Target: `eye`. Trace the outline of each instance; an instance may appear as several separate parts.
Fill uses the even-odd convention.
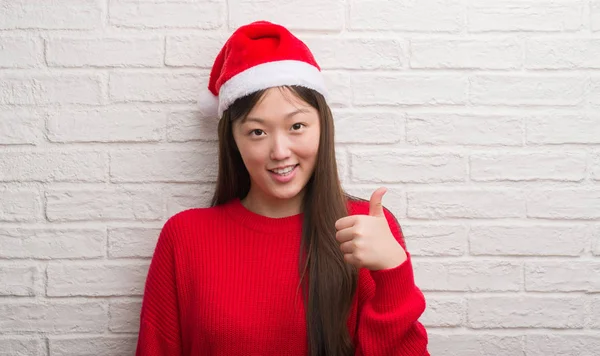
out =
[[[304,124],[300,123],[294,123],[296,124],[292,125],[292,129],[296,131],[301,129],[301,128],[305,126]]]
[[[249,133],[250,136],[261,136],[264,132],[263,130],[259,129],[253,129],[255,130],[251,130]]]

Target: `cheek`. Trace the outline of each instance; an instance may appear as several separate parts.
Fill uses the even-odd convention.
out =
[[[306,159],[315,160],[318,152],[319,146],[319,132],[315,132],[304,140],[303,141],[300,147],[301,147],[302,156]]]
[[[244,163],[249,171],[253,171],[258,169],[264,166],[264,162],[265,162],[263,153],[261,155],[261,150],[256,147],[251,147],[243,144],[238,146],[239,148],[240,154]]]

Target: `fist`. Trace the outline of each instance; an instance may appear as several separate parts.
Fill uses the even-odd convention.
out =
[[[372,270],[377,270],[388,269],[396,267],[403,263],[407,258],[406,252],[396,239],[391,231],[383,210],[382,201],[383,195],[387,192],[386,188],[379,188],[372,195],[370,199],[369,215],[353,215],[341,218],[336,222],[335,226],[337,231],[336,238],[344,255],[345,261],[359,268],[363,267]]]

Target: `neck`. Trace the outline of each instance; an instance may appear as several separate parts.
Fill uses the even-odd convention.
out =
[[[304,194],[304,190],[292,198],[286,199],[280,199],[273,197],[265,197],[262,193],[260,196],[251,188],[249,192],[245,198],[241,200],[242,205],[247,209],[257,214],[272,218],[281,218],[296,215],[302,213],[302,202]]]

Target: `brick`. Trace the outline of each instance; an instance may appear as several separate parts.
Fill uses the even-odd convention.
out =
[[[137,337],[131,336],[118,336],[105,336],[49,336],[49,348],[51,356],[68,356],[73,355],[90,356],[132,355],[136,352]]]
[[[525,351],[528,356],[566,355],[591,356],[595,356],[600,348],[600,336],[596,334],[588,334],[578,333],[565,335],[557,334],[550,334],[540,335],[538,334],[526,335]]]
[[[205,1],[203,0],[113,0],[113,2],[126,4],[127,3],[133,4],[146,3],[196,3],[194,2]],[[221,0],[207,0],[210,1],[223,1]]]
[[[168,114],[167,123],[167,138],[170,142],[205,141],[217,142],[218,138],[218,118],[210,119],[202,118],[199,111],[191,110],[173,110]]]
[[[590,23],[592,31],[600,31],[600,1],[596,0],[592,0],[590,6],[591,4],[591,19]]]
[[[346,73],[323,70],[323,74],[328,93],[327,101],[330,106],[338,106],[347,107],[351,105],[353,95],[352,82],[351,77]]]
[[[408,142],[414,145],[476,145],[489,146],[493,145],[512,146],[522,145],[523,139],[523,120],[517,117],[494,115],[470,114],[450,114],[445,113],[408,113],[406,133]]]
[[[69,0],[53,3],[51,7],[48,4],[34,0],[22,0],[18,1],[6,0],[0,0],[0,7],[4,10],[0,14],[0,30],[29,29],[41,29],[56,30],[60,29],[69,30],[87,30],[98,28],[101,23],[101,3],[97,0]]]
[[[586,177],[587,159],[586,154],[582,152],[545,153],[535,152],[521,152],[515,153],[475,154],[470,156],[470,176],[473,181],[536,181],[541,180],[564,181],[581,181]]]
[[[589,302],[586,309],[587,319],[588,320],[587,325],[589,328],[596,329],[600,329],[600,296],[592,296],[589,300]]]
[[[0,77],[0,104],[17,105],[37,105],[60,104],[100,104],[102,100],[102,84],[100,76],[94,74],[84,75],[61,74],[56,76],[41,75],[31,76],[8,76]]]
[[[214,194],[215,184],[211,183],[212,184],[198,184],[196,185],[180,184],[170,187],[166,190],[167,208],[167,213],[169,217],[177,213],[191,208],[204,207],[210,206],[210,203]]]
[[[157,109],[144,108],[101,107],[103,108],[60,110],[53,111],[49,115],[47,124],[48,134],[48,139],[53,142],[67,143],[72,142],[155,142],[160,140],[164,137],[168,113]]]
[[[3,117],[0,121],[0,145],[22,144],[37,145],[43,137],[42,130],[44,119],[44,114],[40,111],[36,110],[11,108],[4,110],[0,109],[0,117]]]
[[[345,12],[345,2],[341,0],[324,1],[314,0],[304,0],[301,7],[297,3],[286,1],[268,0],[264,1],[242,0],[229,0],[229,28],[233,29],[251,22],[259,18],[263,20],[274,22],[285,26],[291,30],[341,30],[344,24]]]
[[[467,299],[468,326],[477,329],[518,328],[581,328],[583,324],[583,300],[580,296],[571,297],[565,296],[561,297],[517,296],[493,296],[489,297],[472,297]]]
[[[46,351],[45,344],[42,339],[34,336],[18,336],[0,336],[0,356],[47,356]]]
[[[584,225],[518,225],[489,225],[471,225],[469,232],[470,255],[519,256],[579,256],[585,251],[593,235],[592,230]]]
[[[526,139],[528,143],[539,144],[596,144],[600,143],[600,115],[594,112],[582,112],[570,114],[556,114],[540,116],[531,116],[526,118]]]
[[[223,2],[203,2],[199,3],[134,3],[112,2],[109,4],[110,24],[117,27],[132,28],[183,28],[208,29],[215,29],[221,27],[225,8]]]
[[[172,102],[176,103],[181,102],[196,102],[198,97],[198,92],[200,83],[206,83],[206,78],[195,74],[188,73],[184,74],[174,73],[112,73],[109,78],[109,92],[111,100],[115,102],[128,102],[132,101],[143,102]]]
[[[179,35],[167,36],[166,41],[166,45],[165,64],[169,66],[190,66],[211,69],[216,57],[226,41],[227,37],[223,35],[203,35]]]
[[[147,189],[126,189],[118,188],[95,188],[71,190],[65,189],[50,190],[46,194],[47,203],[46,214],[49,221],[75,221],[98,220],[159,220],[162,216],[164,203],[159,191]],[[74,205],[78,209],[73,209]]]
[[[149,262],[112,262],[94,263],[86,262],[84,263],[50,263],[47,269],[48,280],[46,294],[49,296],[110,296],[133,295],[142,295],[144,290],[144,285],[148,269]]]
[[[408,152],[351,151],[351,176],[354,181],[361,182],[381,182],[394,183],[399,182],[422,183],[446,182],[465,181],[467,174],[467,164],[464,156],[453,154],[432,154]]]
[[[217,150],[212,147],[199,150],[174,151],[154,150],[134,151],[130,150],[111,153],[111,180],[115,182],[138,182],[142,181],[165,182],[186,182],[215,181],[218,170],[217,163]]]
[[[454,330],[450,333],[443,333],[436,330],[428,331],[429,338],[428,351],[433,355],[458,356],[504,355],[519,356],[525,356],[523,349],[524,337],[520,335],[504,335],[481,333],[471,333],[457,334]]]
[[[454,75],[392,74],[369,74],[356,74],[351,77],[351,85],[353,89],[353,103],[359,106],[370,105],[423,105],[444,104],[453,105],[466,103],[468,82],[466,77]]]
[[[159,37],[147,38],[99,38],[93,37],[85,38],[64,37],[49,39],[47,43],[46,59],[49,67],[159,67],[163,65],[163,39]]]
[[[568,32],[580,30],[583,25],[583,4],[579,1],[562,1],[558,2],[547,0],[503,0],[492,2],[472,2],[468,10],[468,30],[472,32],[480,32],[501,31],[505,32],[518,31],[553,32]]]
[[[586,78],[578,76],[541,76],[508,74],[492,74],[488,75],[476,75],[471,78],[470,84],[470,99],[473,104],[492,105],[542,105],[563,106],[580,104],[585,96],[586,84]]]
[[[541,262],[534,262],[532,261],[525,264],[525,287],[527,291],[548,292],[568,292],[573,291],[600,292],[600,279],[591,276],[600,276],[600,263],[589,261],[569,261],[566,263],[563,261]]]
[[[102,152],[93,152],[87,151],[71,152],[47,150],[43,152],[8,152],[0,153],[0,181],[17,181],[62,182],[101,182],[106,180],[108,169],[108,156]]]
[[[386,112],[382,111],[358,112],[355,110],[349,110],[335,109],[333,113],[335,120],[335,140],[339,143],[395,143],[401,141],[405,134],[405,121],[404,114],[390,111]]]
[[[539,190],[531,190],[527,196],[527,216],[535,218],[560,219],[596,219],[600,218],[600,191],[597,189],[563,189]]]
[[[98,300],[89,302],[73,301],[53,301],[38,300],[34,301],[6,301],[0,304],[0,324],[0,331],[13,333],[18,332],[68,333],[78,333],[93,332],[100,333],[105,331],[108,325],[107,306]]]
[[[526,68],[535,69],[577,69],[581,68],[600,69],[600,64],[597,60],[600,56],[600,39],[563,39],[559,40],[545,39],[529,39],[526,44],[525,59],[525,64]]]
[[[139,330],[141,304],[143,303],[139,300],[111,300],[109,307],[109,328],[111,332],[118,333],[137,333]]]
[[[156,245],[157,239],[160,233],[160,228],[138,228],[133,227],[129,228],[113,228],[108,230],[108,245],[109,257],[114,258],[125,258],[148,257],[152,257]]]
[[[427,307],[421,318],[419,320],[427,327],[454,327],[461,326],[464,321],[466,313],[464,300],[462,298],[452,297],[431,296],[427,298]]]
[[[345,147],[342,147],[338,145],[335,147],[336,153],[336,161],[338,174],[342,187],[349,183],[349,159],[349,155]]]
[[[0,265],[0,296],[35,296],[35,282],[41,278],[40,273],[41,271],[35,266],[31,266],[11,264],[4,265]]]
[[[481,261],[434,262],[426,261],[417,261],[414,266],[415,274],[415,278],[420,288],[424,291],[465,291],[476,292],[499,291],[520,291],[522,284],[522,268],[520,263],[509,262]]]
[[[105,229],[76,228],[20,227],[20,228],[3,229],[0,233],[0,258],[31,258],[49,260],[49,259],[70,258],[100,258],[105,256],[106,236]]]
[[[592,179],[598,181],[600,181],[600,152],[595,152],[597,153],[592,154],[591,160],[590,173]]]
[[[10,36],[0,36],[0,68],[32,68],[41,66],[43,63],[43,44],[40,39],[32,36],[24,37]]]
[[[468,232],[466,226],[456,225],[434,225],[430,224],[418,225],[414,223],[403,224],[403,229],[407,242],[407,247],[412,256],[460,256],[464,255],[468,245],[467,234]]]
[[[596,106],[600,105],[600,76],[592,76],[591,78],[590,93],[589,98],[590,96],[590,103],[595,106]]]
[[[410,67],[415,68],[422,69],[426,68],[431,69],[515,69],[521,66],[522,49],[519,43],[513,39],[469,40],[425,39],[412,39],[410,46]]]
[[[449,190],[415,190],[408,192],[408,216],[412,218],[438,219],[443,218],[513,218],[524,217],[526,212],[526,204],[522,192],[516,190],[480,189],[468,189],[460,188]]]
[[[600,225],[597,225],[592,228],[592,251],[593,255],[598,256],[600,256]]]
[[[395,188],[388,189],[383,198],[383,206],[389,210],[398,219],[402,218],[406,216],[406,194],[401,189]],[[375,190],[378,189],[378,186],[363,186],[365,185],[357,186],[350,185],[348,186],[344,186],[344,190],[351,195],[368,201]]]
[[[9,190],[0,190],[0,200],[3,204],[0,204],[0,221],[15,222],[33,221],[41,218],[42,206],[38,191],[31,189],[13,189]]]
[[[362,69],[366,70],[377,69],[401,69],[407,61],[404,54],[406,46],[403,40],[391,38],[351,38],[329,37],[318,36],[320,37],[303,37],[304,41],[311,50],[315,57],[321,68],[332,69]]]
[[[350,8],[350,28],[364,30],[386,30],[421,32],[460,32],[464,27],[464,11],[462,5],[454,1],[440,0],[411,1],[407,0],[394,1],[376,0],[352,0]]]

